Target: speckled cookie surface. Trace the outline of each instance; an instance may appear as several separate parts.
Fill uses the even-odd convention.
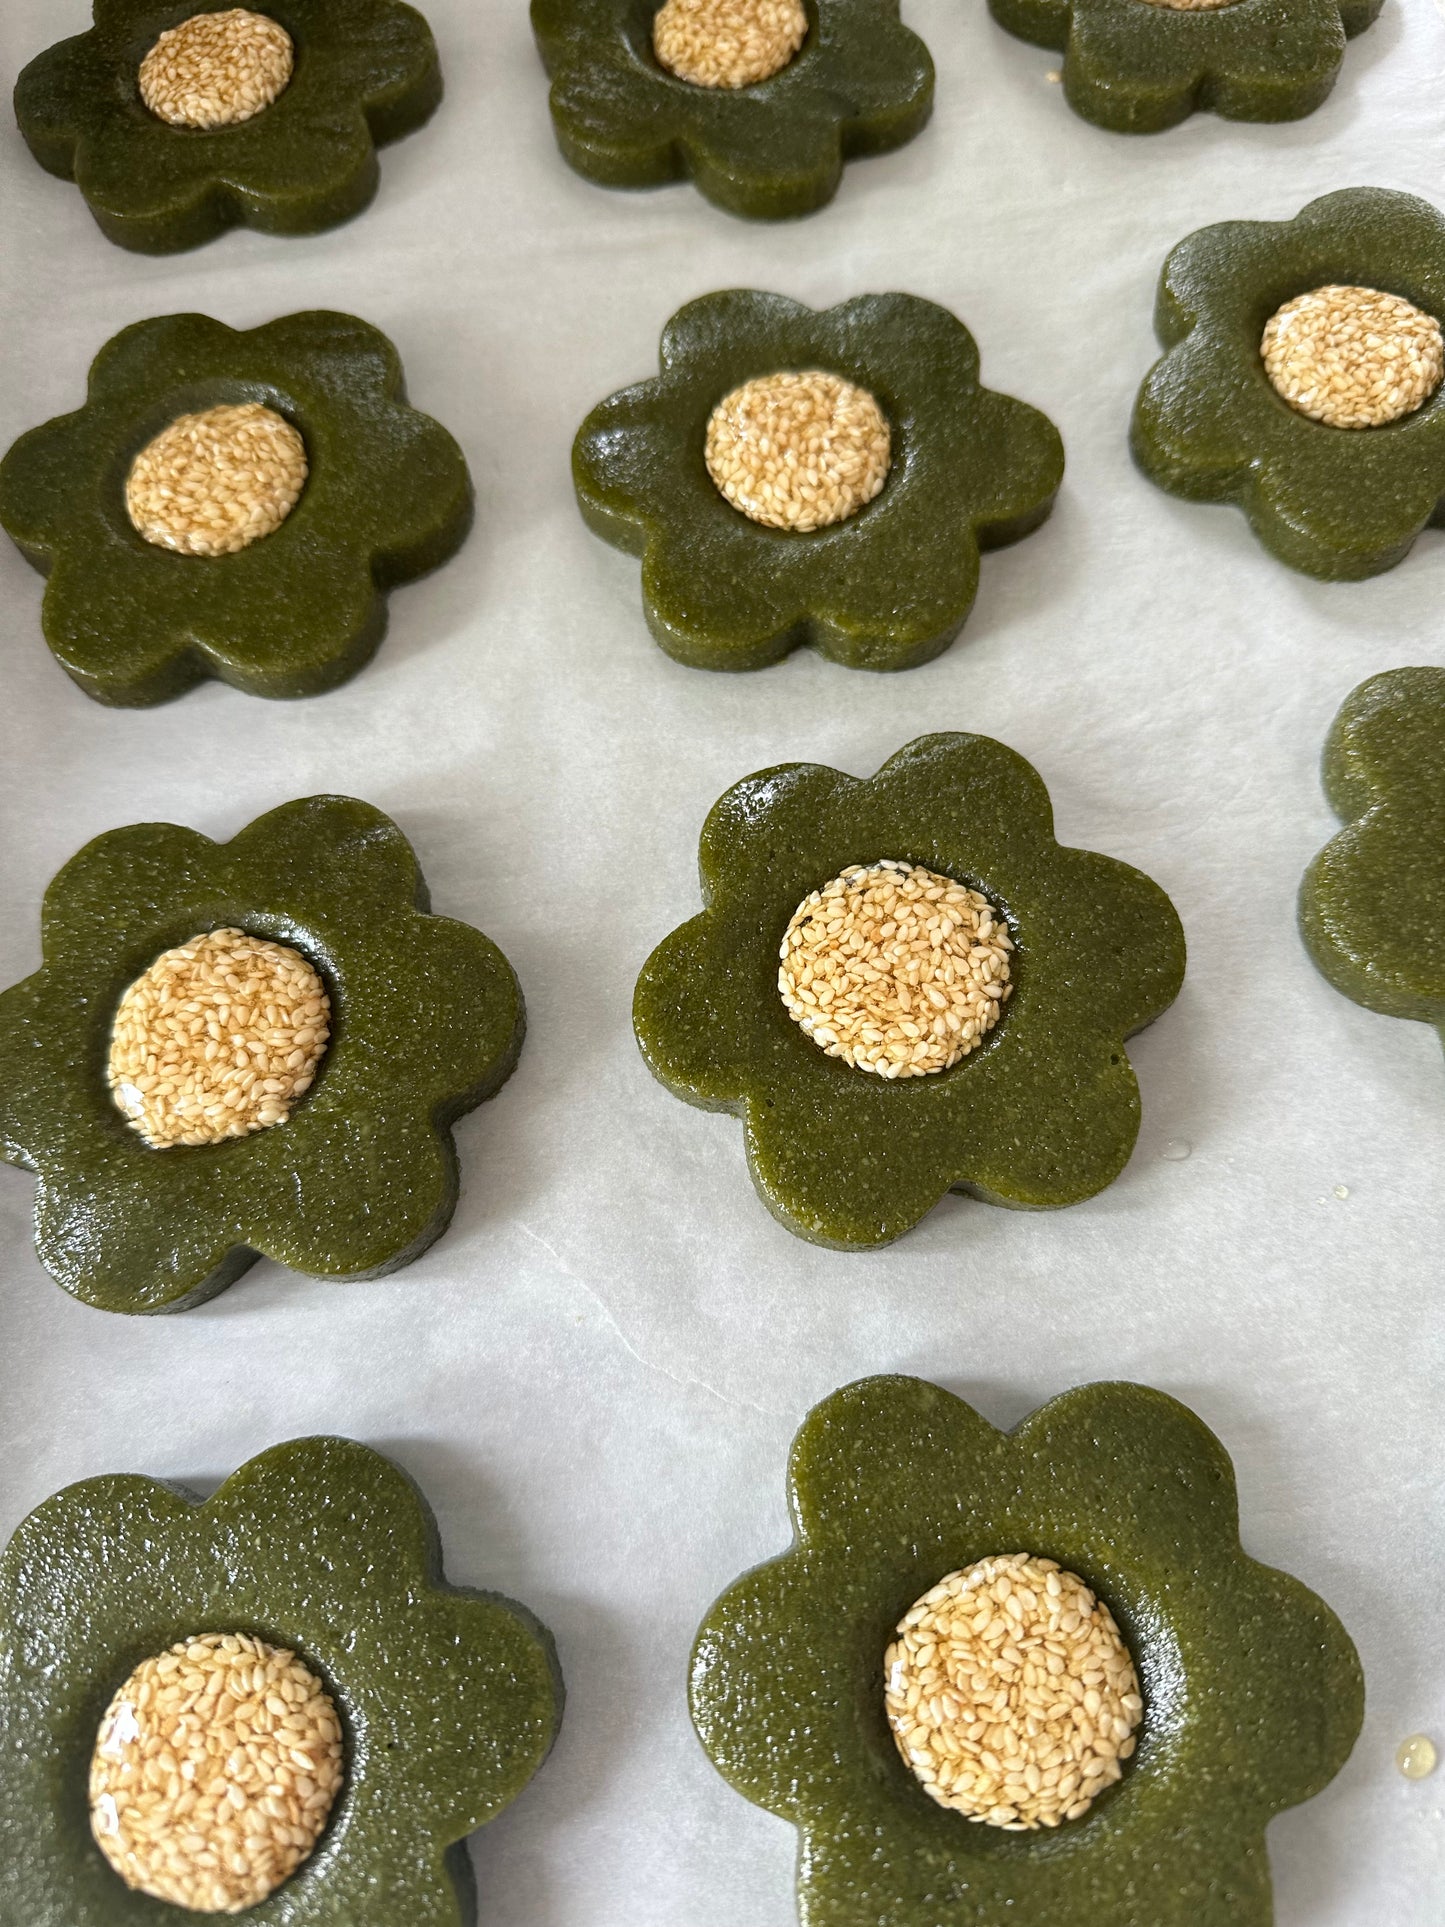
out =
[[[16,120],[34,156],[50,173],[75,181],[105,235],[123,247],[158,254],[193,247],[238,224],[282,234],[309,234],[351,217],[374,196],[379,178],[376,147],[412,131],[426,120],[442,97],[436,46],[424,18],[401,0],[265,0],[263,16],[282,27],[294,46],[294,71],[271,103],[238,123],[207,128],[177,126],[147,107],[140,83],[141,64],[161,33],[218,6],[165,4],[165,0],[94,0],[94,25],[38,54],[20,74],[15,91]]]
[[[1425,528],[1440,525],[1445,497],[1445,399],[1438,388],[1415,410],[1383,426],[1345,430],[1309,418],[1279,393],[1267,374],[1262,350],[1266,325],[1283,305],[1313,290],[1344,283],[1402,297],[1428,316],[1445,317],[1445,217],[1428,202],[1390,189],[1348,188],[1317,198],[1288,221],[1228,221],[1197,231],[1175,246],[1165,262],[1157,294],[1155,326],[1165,351],[1139,388],[1130,442],[1138,466],[1160,487],[1194,502],[1233,503],[1245,512],[1255,536],[1279,561],[1323,580],[1356,580],[1401,563]]]
[[[41,615],[45,639],[70,678],[99,702],[133,707],[168,700],[209,676],[266,697],[301,697],[333,688],[365,666],[386,632],[388,591],[444,563],[459,547],[472,521],[472,486],[462,451],[442,425],[407,403],[400,358],[381,331],[347,314],[308,310],[242,331],[195,313],[136,322],[106,343],[92,363],[84,406],[24,433],[0,462],[0,521],[29,561],[48,577]],[[300,436],[306,467],[290,506],[271,530],[227,553],[178,553],[143,534],[132,512],[137,461],[175,420],[222,406],[261,406]]]
[[[1124,1040],[1159,1016],[1177,996],[1184,970],[1184,936],[1172,904],[1157,884],[1121,861],[1057,844],[1044,782],[1025,760],[995,740],[958,733],[920,737],[865,780],[816,764],[787,764],[736,783],[709,812],[698,852],[704,909],[662,941],[643,967],[634,996],[634,1029],[652,1073],[684,1101],[741,1117],[750,1173],[764,1204],[796,1235],[849,1250],[884,1244],[910,1228],[951,1188],[1016,1208],[1055,1208],[1090,1197],[1120,1175],[1137,1137],[1141,1099]],[[1007,1011],[979,1047],[939,1074],[889,1082],[826,1053],[792,1018],[779,992],[779,949],[797,905],[850,864],[909,861],[981,891],[1003,914],[1015,951]]]
[[[1117,133],[1153,133],[1169,128],[1196,111],[1211,111],[1230,120],[1287,121],[1313,113],[1330,96],[1344,59],[1347,37],[1362,33],[1380,13],[1381,0],[1200,0],[988,0],[993,17],[1019,38],[1063,52],[1063,93],[1077,114]]]
[[[397,826],[366,802],[322,795],[280,806],[222,844],[176,824],[137,824],[99,836],[61,870],[45,895],[42,969],[0,995],[0,1156],[36,1172],[36,1253],[58,1283],[91,1306],[124,1313],[180,1310],[222,1291],[262,1254],[300,1271],[333,1278],[375,1276],[411,1262],[446,1229],[460,1184],[450,1124],[497,1090],[515,1066],[525,1028],[520,987],[502,952],[475,928],[432,913],[415,854]],[[239,928],[294,948],[316,968],[331,997],[331,1036],[314,1082],[283,1123],[222,1143],[155,1150],[136,1133],[113,1099],[106,1075],[112,1025],[123,992],[163,952],[205,930]]]
[[[555,135],[566,162],[599,185],[639,189],[690,177],[706,197],[733,213],[761,220],[806,214],[833,198],[846,160],[897,148],[922,130],[932,109],[934,69],[926,47],[899,19],[898,0],[836,0],[808,9],[807,33],[799,53],[770,77],[740,88],[701,87],[666,70],[654,51],[653,0],[532,0],[530,20],[551,83],[550,105]]]
[[[798,1906],[805,1927],[979,1927],[1088,1921],[1102,1927],[1269,1927],[1273,1915],[1264,1827],[1276,1813],[1318,1792],[1342,1767],[1361,1725],[1364,1691],[1355,1648],[1329,1608],[1296,1580],[1253,1561],[1241,1548],[1232,1466],[1219,1442],[1183,1405],[1142,1385],[1099,1384],[1062,1394],[1003,1434],[951,1393],[911,1377],[866,1378],[825,1399],[807,1418],[792,1447],[788,1486],[794,1545],[728,1588],[702,1621],[691,1664],[691,1711],[705,1750],[734,1788],[799,1829]],[[883,1656],[902,1614],[945,1575],[994,1554],[1028,1550],[1081,1577],[1108,1606],[1134,1657],[1145,1703],[1138,1748],[1119,1785],[1102,1794],[1082,1819],[1028,1835],[975,1824],[930,1800],[901,1759],[885,1716]]]
[[[1419,667],[1389,671],[1368,680],[1353,691],[1335,719],[1325,746],[1323,771],[1326,795],[1345,825],[1315,858],[1303,879],[1299,919],[1306,947],[1323,974],[1347,997],[1371,1010],[1433,1024],[1445,1042],[1445,668]]]
[[[551,1638],[525,1610],[498,1596],[446,1584],[434,1517],[411,1480],[378,1452],[341,1438],[300,1438],[251,1458],[204,1503],[179,1488],[128,1474],[94,1478],[62,1490],[23,1521],[0,1562],[0,1853],[6,1872],[5,1921],[30,1927],[154,1927],[219,1919],[129,1889],[106,1862],[90,1833],[86,1779],[97,1731],[111,1696],[138,1662],[202,1631],[246,1631],[297,1652],[326,1686],[342,1719],[346,1778],[326,1834],[294,1875],[243,1917],[274,1927],[469,1927],[477,1912],[464,1839],[520,1793],[547,1755],[562,1713],[562,1688]]]
[[[698,298],[672,316],[661,337],[661,374],[615,393],[590,413],[573,442],[573,479],[584,520],[607,542],[641,557],[643,608],[654,638],[669,655],[696,668],[747,670],[762,667],[806,646],[851,669],[891,670],[912,667],[941,653],[961,630],[977,593],[981,550],[1012,543],[1036,529],[1049,515],[1064,474],[1064,450],[1058,431],[1041,411],[981,383],[978,348],[968,329],[946,308],[907,294],[864,295],[819,312],[777,294],[738,288]],[[860,389],[876,403],[891,433],[890,464],[882,487],[846,518],[813,529],[761,525],[728,500],[707,468],[710,417],[733,390],[781,371],[818,372]]]

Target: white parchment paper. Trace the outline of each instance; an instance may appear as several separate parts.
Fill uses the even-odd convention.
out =
[[[191,308],[243,326],[311,305],[356,311],[396,340],[414,399],[460,436],[478,484],[477,528],[456,561],[396,596],[377,662],[342,691],[291,706],[209,685],[159,710],[107,712],[68,683],[39,638],[40,578],[0,542],[0,983],[35,968],[43,886],[84,840],[131,820],[172,819],[223,837],[285,798],[339,789],[388,810],[415,843],[439,909],[483,926],[518,968],[532,1019],[520,1069],[501,1095],[457,1128],[465,1189],[451,1233],[395,1279],[337,1287],[261,1265],[210,1306],[172,1319],[114,1319],[70,1301],[40,1270],[30,1245],[31,1180],[0,1169],[0,1535],[65,1482],[120,1469],[210,1484],[269,1443],[314,1430],[343,1431],[395,1454],[437,1508],[452,1576],[524,1598],[556,1632],[570,1693],[560,1745],[534,1787],[475,1843],[484,1919],[495,1927],[789,1927],[795,1836],[717,1778],[690,1731],[683,1688],[691,1633],[721,1587],[786,1542],[784,1453],[807,1407],[850,1378],[892,1368],[937,1378],[1007,1425],[1057,1390],[1097,1377],[1136,1377],[1184,1397],[1222,1436],[1239,1470],[1245,1545],[1323,1592],[1359,1642],[1370,1687],[1365,1736],[1330,1791],[1271,1828],[1280,1927],[1434,1927],[1445,1912],[1445,1778],[1407,1785],[1391,1762],[1404,1734],[1445,1728],[1439,1200],[1445,1148],[1445,1066],[1431,1030],[1360,1011],[1317,978],[1293,930],[1299,873],[1333,827],[1316,771],[1327,723],[1363,676],[1444,656],[1445,540],[1432,533],[1398,571],[1359,586],[1316,585],[1267,558],[1236,513],[1167,499],[1132,470],[1124,442],[1163,254],[1189,230],[1223,217],[1286,217],[1320,191],[1369,182],[1440,197],[1445,25],[1429,0],[1389,0],[1322,111],[1292,126],[1232,126],[1204,116],[1158,138],[1107,136],[1067,110],[1045,54],[1004,35],[975,0],[907,0],[939,67],[934,124],[902,153],[851,167],[835,204],[802,224],[740,224],[683,187],[635,196],[593,188],[560,163],[522,0],[429,0],[448,96],[430,127],[386,153],[376,205],[342,230],[295,242],[236,233],[190,255],[146,260],[106,244],[73,188],[41,173],[6,126],[0,232],[0,442],[80,402],[90,356],[130,320]],[[710,803],[742,774],[797,757],[867,773],[913,735],[944,726],[992,732],[1034,760],[1052,790],[1061,838],[1133,861],[1170,890],[1189,932],[1190,976],[1175,1009],[1131,1046],[1145,1101],[1139,1150],[1115,1187],[1068,1212],[1027,1216],[950,1198],[912,1236],[876,1255],[835,1255],[791,1239],[753,1197],[737,1122],[680,1105],[648,1077],[629,1033],[630,986],[652,943],[696,908],[695,838]],[[670,663],[644,631],[636,565],[584,531],[569,488],[569,438],[595,400],[654,369],[660,325],[686,298],[729,284],[773,288],[820,305],[866,290],[908,289],[954,307],[980,339],[985,381],[1043,407],[1063,429],[1070,467],[1055,516],[1037,536],[986,561],[963,640],[929,667],[878,679],[801,656],[758,675],[714,676]],[[87,21],[84,0],[7,0],[0,17],[3,74]]]

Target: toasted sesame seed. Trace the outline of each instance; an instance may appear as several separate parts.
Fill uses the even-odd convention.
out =
[[[104,1857],[129,1888],[205,1913],[239,1913],[265,1899],[308,1857],[324,1829],[343,1779],[343,1737],[335,1706],[318,1678],[294,1653],[241,1633],[212,1633],[186,1639],[138,1666],[112,1699],[98,1731],[89,1774],[91,1829]]]
[[[1133,1754],[1143,1706],[1133,1662],[1109,1611],[1077,1576],[1048,1559],[1017,1553],[988,1558],[945,1576],[907,1611],[884,1658],[885,1705],[898,1750],[930,1797],[976,1821],[1014,1831],[1035,1830],[1082,1816],[1103,1789],[1121,1778],[1123,1762]]]
[[[116,1106],[152,1148],[213,1144],[282,1123],[314,1080],[330,1034],[330,1001],[320,976],[299,951],[227,927],[204,933],[160,955],[122,996],[112,1028],[107,1078]]]
[[[133,526],[147,542],[187,554],[212,557],[234,553],[280,528],[300,497],[308,472],[305,444],[296,429],[278,413],[258,403],[219,406],[176,418],[137,454],[124,484],[126,507]]]
[[[213,129],[242,123],[269,107],[287,86],[294,66],[293,42],[284,27],[268,16],[246,9],[236,8],[218,12],[200,12],[160,34],[141,62],[138,78],[141,98],[151,113],[173,125],[195,129]]]
[[[713,411],[707,424],[705,458],[711,479],[729,502],[757,523],[786,530],[808,531],[844,521],[876,496],[884,486],[891,462],[891,433],[885,416],[872,394],[830,373],[776,373],[750,380],[726,395]]]
[[[1360,285],[1328,284],[1296,297],[1277,309],[1265,326],[1260,349],[1267,375],[1280,396],[1296,411],[1333,428],[1359,429],[1383,425],[1416,411],[1435,393],[1445,372],[1445,342],[1439,321],[1404,298]]]
[[[890,1080],[945,1070],[976,1048],[997,1022],[1011,990],[1009,959],[1014,947],[1001,911],[984,895],[927,869],[887,858],[870,866],[854,865],[810,895],[795,910],[781,943],[778,989],[789,1014],[824,1052]]]
[[[678,78],[704,87],[738,89],[766,79],[790,63],[807,34],[807,15],[800,0],[666,0],[653,19],[653,47],[659,63]]]

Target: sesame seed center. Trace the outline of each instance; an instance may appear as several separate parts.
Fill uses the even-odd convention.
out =
[[[307,959],[294,949],[226,927],[205,933],[161,954],[122,996],[112,1028],[107,1078],[115,1105],[152,1148],[214,1144],[282,1123],[314,1080],[330,1034],[330,1002],[322,980]]]
[[[678,78],[703,87],[739,89],[764,80],[790,64],[807,34],[807,17],[801,0],[667,0],[653,18],[653,49],[660,64]]]
[[[312,1851],[326,1824],[343,1778],[342,1732],[334,1704],[318,1679],[295,1654],[244,1634],[202,1634],[138,1665],[114,1697],[101,1723],[90,1765],[89,1793],[92,1834],[111,1867],[131,1889],[202,1913],[238,1913],[266,1899]]]
[[[809,531],[844,521],[879,494],[891,464],[891,434],[886,417],[871,393],[828,372],[776,373],[748,381],[726,395],[709,416],[704,457],[713,482],[730,503],[755,522],[790,531]]]
[[[793,913],[780,947],[779,993],[790,1015],[821,1049],[855,1067],[893,1080],[946,1070],[978,1046],[997,1021],[1011,989],[1009,960],[1014,946],[1000,910],[981,893],[924,868],[887,858],[870,866],[854,865],[808,896]]]
[[[276,21],[252,10],[236,8],[218,12],[200,12],[159,35],[140,64],[138,79],[141,97],[149,112],[172,125],[195,129],[213,129],[243,123],[271,105],[291,80],[295,54],[289,33]]]
[[[1268,378],[1284,400],[1297,411],[1327,426],[1355,429],[1381,426],[1415,412],[1435,393],[1445,372],[1445,340],[1438,320],[1402,297],[1358,285],[1328,284],[1286,301],[1269,319],[1262,334],[1261,353]]]
[[[218,406],[176,418],[136,455],[125,484],[126,508],[133,526],[146,541],[181,553],[210,557],[233,554],[280,528],[299,498],[309,473],[305,445],[296,428],[276,411],[257,403]]]
[[[886,1711],[899,1752],[931,1798],[971,1819],[1010,1831],[1033,1830],[1080,1818],[1104,1789],[1121,1778],[1123,1762],[1133,1754],[1143,1705],[1132,1660],[1109,1611],[1077,1576],[1048,1559],[1017,1553],[991,1557],[948,1575],[909,1608],[884,1659]]]

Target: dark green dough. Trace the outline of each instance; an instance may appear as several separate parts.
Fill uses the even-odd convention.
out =
[[[989,0],[990,10],[1001,25],[1020,38],[1063,53],[1063,92],[1073,110],[1103,128],[1122,133],[1153,133],[1172,127],[1196,111],[1212,111],[1228,119],[1271,122],[1292,120],[1313,113],[1330,95],[1342,62],[1347,38],[1361,33],[1376,19],[1384,0],[1241,0],[1215,9],[1186,10],[1140,0]]]
[[[911,668],[940,654],[959,632],[977,595],[980,550],[1016,541],[1047,519],[1062,479],[1065,458],[1058,431],[1041,411],[980,384],[978,349],[969,331],[946,308],[907,294],[864,295],[820,312],[778,295],[742,288],[701,297],[674,314],[662,334],[660,375],[613,394],[590,413],[573,443],[573,479],[584,520],[604,541],[642,557],[642,600],[652,635],[667,654],[695,668],[748,670],[763,667],[806,645],[846,667],[879,670]],[[807,533],[763,526],[733,506],[712,481],[704,459],[709,416],[730,390],[757,376],[819,368],[870,392],[889,420],[893,464],[881,493],[845,521]]]
[[[37,1173],[35,1232],[38,1257],[60,1285],[88,1304],[115,1312],[161,1312],[189,1308],[225,1288],[263,1254],[296,1270],[330,1278],[373,1277],[410,1263],[447,1228],[459,1193],[452,1123],[498,1090],[516,1064],[525,1026],[520,988],[502,952],[475,928],[432,913],[416,857],[398,827],[368,803],[320,795],[280,806],[222,845],[175,824],[137,824],[97,837],[60,871],[45,894],[42,969],[0,995],[0,1156]],[[315,1082],[284,1123],[215,1145],[153,1149],[125,1122],[105,1082],[111,1027],[122,993],[163,952],[199,933],[228,926],[298,948],[321,974],[332,1002],[331,1037]]]
[[[531,19],[541,58],[552,81],[550,105],[556,139],[568,164],[602,186],[642,189],[690,177],[704,195],[733,214],[762,220],[806,214],[832,199],[846,160],[898,148],[921,131],[931,114],[935,69],[926,47],[899,19],[899,0],[834,0],[808,5],[808,34],[797,55],[778,74],[740,89],[705,87],[681,79],[660,65],[652,48],[652,27],[659,0],[532,0]]]
[[[21,436],[0,464],[0,521],[29,561],[48,577],[41,618],[46,641],[63,668],[88,695],[109,705],[140,706],[166,701],[211,676],[256,696],[294,698],[323,692],[349,679],[370,660],[386,630],[388,591],[444,563],[458,549],[471,523],[474,497],[462,451],[441,424],[407,404],[397,350],[376,328],[346,314],[311,310],[238,331],[197,313],[161,317],[131,325],[104,345],[91,367],[86,404]],[[128,517],[124,492],[131,461],[177,415],[252,401],[290,420],[306,444],[309,475],[297,504],[279,528],[233,554],[209,557],[177,553],[143,539]]]
[[[1128,864],[1056,843],[1048,795],[1038,774],[1017,753],[986,737],[949,733],[918,738],[863,781],[818,764],[787,764],[740,781],[709,812],[699,847],[704,911],[663,940],[644,966],[634,996],[634,1025],[643,1057],[659,1080],[685,1101],[742,1117],[750,1173],[765,1204],[796,1235],[847,1250],[879,1246],[911,1228],[951,1188],[1011,1207],[1055,1208],[1090,1198],[1120,1174],[1136,1140],[1141,1104],[1124,1040],[1159,1016],[1179,993],[1186,953],[1178,917],[1161,888]],[[891,1082],[824,1053],[789,1015],[777,989],[779,943],[798,904],[848,866],[889,859],[916,863],[982,891],[1003,909],[1016,947],[1009,1004],[985,1043],[945,1072]]]
[[[1274,389],[1264,368],[1260,342],[1267,321],[1283,303],[1323,285],[1360,285],[1401,296],[1438,318],[1445,316],[1445,218],[1431,204],[1404,193],[1354,187],[1320,197],[1287,222],[1231,221],[1197,231],[1173,249],[1163,268],[1156,304],[1156,331],[1166,351],[1139,389],[1131,430],[1132,453],[1144,473],[1163,489],[1195,502],[1232,502],[1244,511],[1259,542],[1290,567],[1324,580],[1357,580],[1388,570],[1405,558],[1422,530],[1445,521],[1445,396],[1439,388],[1416,412],[1379,427],[1348,429],[1319,424],[1292,408]]]
[[[497,1595],[448,1585],[432,1511],[408,1476],[380,1454],[343,1438],[295,1439],[249,1460],[204,1503],[179,1487],[125,1474],[89,1479],[52,1496],[21,1524],[0,1562],[0,1916],[2,1927],[197,1927],[218,1919],[130,1890],[105,1860],[90,1833],[86,1782],[98,1726],[112,1697],[138,1663],[199,1632],[244,1632],[296,1652],[323,1681],[342,1719],[347,1775],[326,1835],[293,1876],[242,1917],[258,1927],[470,1927],[477,1914],[465,1836],[491,1819],[522,1790],[546,1758],[562,1716],[563,1688],[551,1635],[523,1608]]]
[[[1318,968],[1342,994],[1371,1010],[1433,1024],[1445,1042],[1445,668],[1416,666],[1378,674],[1354,690],[1335,719],[1325,747],[1323,770],[1326,795],[1345,825],[1308,867],[1300,893],[1300,923],[1305,945]]]
[[[794,1545],[730,1586],[705,1617],[692,1655],[691,1700],[695,1728],[716,1767],[740,1793],[799,1828],[798,1917],[809,1927],[1268,1927],[1273,1917],[1264,1827],[1275,1814],[1319,1792],[1344,1764],[1362,1724],[1363,1686],[1357,1654],[1333,1613],[1298,1581],[1249,1559],[1240,1546],[1233,1468],[1217,1439],[1180,1403],[1145,1386],[1092,1384],[1055,1398],[1006,1435],[949,1392],[911,1377],[883,1376],[849,1385],[814,1409],[795,1438],[788,1471]],[[883,1654],[902,1615],[939,1580],[988,1556],[1021,1552],[1050,1558],[1081,1577],[1110,1609],[1133,1655],[1145,1704],[1137,1751],[1120,1784],[1057,1830],[1008,1834],[935,1804],[900,1757],[885,1718]]]
[[[197,13],[225,11],[234,0],[94,0],[92,29],[48,48],[22,71],[15,89],[16,120],[35,158],[51,173],[76,182],[104,235],[124,248],[162,254],[196,246],[239,224],[279,234],[308,234],[334,226],[358,213],[373,198],[380,178],[375,147],[410,133],[429,117],[441,99],[442,84],[435,43],[425,19],[402,0],[267,0],[259,10],[288,30],[296,49],[293,77],[274,103],[247,121],[211,130],[176,127],[148,111],[139,91],[138,68],[159,34]]]

